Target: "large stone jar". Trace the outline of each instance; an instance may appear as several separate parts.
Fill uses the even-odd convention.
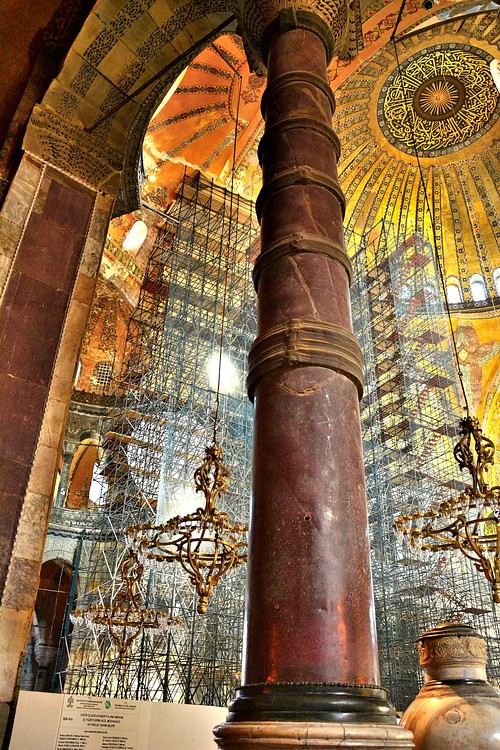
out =
[[[416,750],[500,750],[500,692],[487,682],[486,673],[487,650],[484,639],[470,626],[454,623],[446,623],[424,633],[418,641],[419,660],[424,672],[424,684],[416,698],[403,714],[401,725],[413,732]]]

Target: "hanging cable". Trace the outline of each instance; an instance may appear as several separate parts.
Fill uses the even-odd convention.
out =
[[[434,255],[442,289],[445,308],[448,321],[454,356],[461,389],[465,405],[466,416],[470,416],[469,402],[465,388],[462,371],[458,354],[458,350],[455,336],[453,328],[450,308],[446,293],[446,283],[443,266],[439,253],[437,243],[437,236],[433,211],[431,208],[422,165],[418,152],[413,125],[410,116],[410,104],[407,95],[404,79],[401,72],[401,65],[396,40],[394,36],[390,38],[393,44],[395,56],[403,94],[403,99],[405,106],[405,115],[409,126],[410,134],[421,185],[422,185],[425,207],[428,213],[430,222],[434,247]]]
[[[217,432],[220,402],[220,390],[224,332],[227,301],[229,269],[229,260],[226,256],[226,262],[224,282],[222,311],[221,318],[221,328],[219,344],[219,354],[216,399],[216,407],[214,419],[213,442],[217,444]],[[232,234],[232,224],[234,193],[234,184],[236,165],[237,144],[241,93],[242,85],[242,76],[238,74],[238,92],[235,119],[235,123],[233,144],[232,165],[230,184],[229,217],[229,224],[227,238],[227,243],[229,247],[231,246]]]

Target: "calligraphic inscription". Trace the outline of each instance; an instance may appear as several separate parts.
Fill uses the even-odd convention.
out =
[[[499,117],[499,94],[493,82],[489,65],[491,58],[485,51],[465,45],[444,45],[440,44],[412,56],[389,77],[382,88],[378,104],[379,123],[384,134],[391,143],[407,153],[428,156],[438,156],[458,150],[467,146],[490,128]]]

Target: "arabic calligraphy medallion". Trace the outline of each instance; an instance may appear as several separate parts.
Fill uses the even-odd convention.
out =
[[[384,134],[391,143],[406,153],[433,157],[460,150],[478,138],[492,126],[499,116],[499,94],[493,82],[489,68],[490,57],[485,51],[465,45],[442,45],[429,48],[407,59],[399,70],[394,71],[382,88],[378,106],[379,121]]]

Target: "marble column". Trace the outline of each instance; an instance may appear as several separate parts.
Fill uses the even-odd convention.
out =
[[[257,202],[262,248],[253,273],[258,294],[258,334],[249,356],[249,393],[255,404],[253,483],[243,675],[243,684],[229,708],[228,721],[214,731],[221,748],[237,748],[256,743],[262,747],[413,747],[411,735],[397,726],[395,713],[380,684],[369,556],[369,541],[359,408],[363,385],[361,353],[351,329],[349,293],[350,265],[343,244],[344,197],[337,178],[339,143],[331,127],[335,101],[327,80],[327,65],[336,40],[328,24],[329,19],[300,8],[278,12],[263,29],[260,50],[268,71],[268,85],[261,104],[266,126],[260,149],[264,183]]]
[[[52,114],[37,107],[25,137],[25,154],[0,213],[0,236],[4,240],[0,260],[0,468],[0,499],[3,511],[3,522],[0,531],[0,702],[11,702],[14,698],[19,665],[29,632],[35,602],[56,473],[78,354],[89,313],[108,225],[118,184],[115,166],[107,166],[95,140],[61,122]],[[79,155],[80,176],[71,178],[75,153]]]

